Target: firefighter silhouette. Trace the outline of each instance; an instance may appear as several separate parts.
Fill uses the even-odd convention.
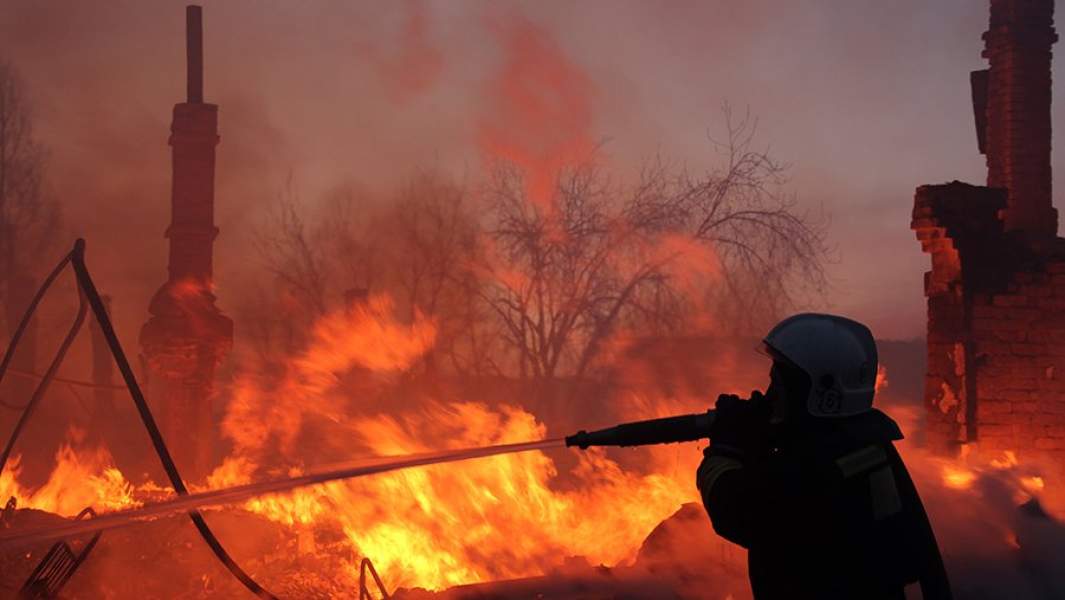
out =
[[[809,313],[792,316],[772,328],[762,346],[772,360],[769,386],[765,393],[753,392],[749,401],[725,394],[718,398],[710,445],[697,472],[697,484],[716,533],[748,549],[749,576],[755,599],[904,599],[906,585],[919,582],[924,600],[951,598],[950,588],[934,535],[916,489],[893,443],[903,437],[895,421],[873,407],[878,354],[871,331],[862,324],[839,316]]]

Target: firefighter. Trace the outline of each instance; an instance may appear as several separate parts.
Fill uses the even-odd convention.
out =
[[[755,599],[904,599],[906,585],[919,582],[925,600],[952,598],[949,585],[934,535],[914,485],[892,442],[903,438],[897,423],[873,407],[878,354],[871,331],[862,324],[839,316],[807,313],[793,316],[776,325],[764,339],[764,350],[772,359],[769,387],[764,394],[754,391],[748,401],[726,394],[718,398],[710,445],[697,472],[697,484],[716,533],[748,550],[749,577]]]

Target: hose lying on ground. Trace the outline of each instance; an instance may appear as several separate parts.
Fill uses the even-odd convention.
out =
[[[85,241],[78,238],[73,248],[54,268],[37,292],[14,333],[0,365],[0,383],[6,373],[17,346],[40,302],[54,281],[69,263],[73,266],[79,290],[79,311],[74,323],[23,411],[0,457],[0,473],[5,465],[23,427],[47,389],[84,321],[88,307],[92,310],[150,438],[153,446],[178,496],[188,496],[188,491],[164,441],[114,330],[104,304],[94,284],[84,261]],[[189,509],[188,514],[202,537],[220,562],[248,589],[260,598],[277,600],[276,596],[267,591],[246,573],[231,557],[214,534],[198,511]]]

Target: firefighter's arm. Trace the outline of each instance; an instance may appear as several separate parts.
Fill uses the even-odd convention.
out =
[[[745,506],[748,511],[751,506],[744,501],[748,487],[742,462],[734,457],[716,455],[708,449],[704,454],[704,458],[697,470],[696,481],[704,507],[710,518],[715,531],[727,540],[745,547],[749,547],[750,541],[745,515]]]
[[[734,396],[722,395],[716,403],[717,416],[711,434],[711,446],[704,451],[704,458],[697,471],[696,483],[705,507],[718,534],[735,543],[749,548],[752,537],[752,524],[748,515],[759,510],[752,504],[760,499],[756,492],[750,469],[743,466],[748,458],[762,451],[767,441],[768,423],[768,405],[760,393],[754,392],[750,401],[744,401]]]

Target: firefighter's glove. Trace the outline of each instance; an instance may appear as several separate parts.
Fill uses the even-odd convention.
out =
[[[724,394],[720,395],[715,405],[716,415],[710,432],[711,444],[707,451],[708,455],[731,458],[742,461],[763,451],[768,444],[769,436],[770,408],[768,400],[759,391],[753,391],[749,400],[745,400],[734,395]]]

